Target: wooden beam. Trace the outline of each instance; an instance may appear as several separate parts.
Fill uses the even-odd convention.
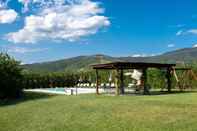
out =
[[[177,82],[179,82],[179,80],[175,69],[173,69],[173,73]]]
[[[176,72],[177,70],[174,68],[172,68],[173,74],[177,83],[176,82],[176,87],[177,85],[179,89],[183,88],[181,87],[180,78],[179,80],[178,76]]]
[[[102,64],[90,65],[94,68],[92,69],[136,69],[151,68],[167,68],[176,66],[176,64],[167,64],[157,63],[153,63],[137,62],[114,62],[110,63]]]
[[[99,76],[97,68],[96,71],[96,94],[99,95]]]
[[[192,70],[192,68],[174,68],[174,70],[181,70],[179,71],[188,70]]]
[[[196,81],[197,81],[197,77],[195,73],[191,70],[190,69],[191,74]]]

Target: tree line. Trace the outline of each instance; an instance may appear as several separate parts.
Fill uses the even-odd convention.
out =
[[[96,81],[95,71],[91,70],[84,72],[83,71],[79,72],[65,72],[43,73],[35,73],[29,72],[20,67],[20,63],[13,58],[8,55],[9,54],[0,53],[0,99],[9,98],[13,98],[20,97],[22,94],[22,89],[46,88],[65,87],[73,87],[77,85],[79,83],[95,83]],[[148,70],[148,82],[152,88],[165,88],[166,83],[165,82],[165,72],[154,69],[150,69],[152,70]],[[101,77],[101,82],[105,83],[109,83],[109,78],[113,83],[114,79],[114,72],[112,71],[99,71],[99,75],[103,77]],[[191,66],[194,72],[197,72],[197,63],[193,63],[189,66]],[[125,75],[125,85],[132,82],[131,78],[127,76],[127,78]],[[195,88],[197,84],[196,80],[192,80],[191,83]],[[174,78],[172,78],[173,84],[174,87],[176,82],[175,82]],[[126,70],[125,72],[132,71],[130,70]],[[189,77],[187,81],[189,81]],[[109,77],[112,76],[111,78]]]
[[[28,89],[41,88],[47,88],[64,87],[72,87],[76,85],[79,79],[79,75],[70,73],[50,73],[46,74],[30,73],[24,73],[23,76],[22,84],[24,89]]]

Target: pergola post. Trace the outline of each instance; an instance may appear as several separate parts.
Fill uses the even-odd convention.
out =
[[[100,69],[111,70],[115,70],[115,79],[116,95],[119,95],[120,93],[124,93],[124,81],[123,70],[126,69],[137,69],[142,70],[141,85],[140,85],[144,90],[144,94],[150,94],[149,92],[149,88],[147,84],[147,69],[149,68],[153,68],[166,69],[167,71],[166,77],[168,82],[168,90],[170,93],[171,89],[171,69],[177,65],[175,64],[170,64],[154,63],[136,62],[111,62],[113,63],[100,64],[92,65],[93,69],[96,69],[96,93],[99,94],[99,88],[100,80],[99,82],[100,77],[98,75],[98,70]]]
[[[119,70],[117,68],[115,71],[115,87],[116,89],[115,94],[118,95],[120,94],[119,89]]]
[[[147,68],[143,68],[142,71],[142,76],[141,80],[143,88],[143,93],[144,95],[148,95],[149,94],[149,90],[147,86]]]
[[[97,68],[96,71],[96,94],[99,95],[99,76]]]
[[[167,72],[166,76],[167,82],[167,88],[168,92],[171,92],[171,68],[167,68]]]
[[[125,93],[124,86],[124,80],[123,69],[121,69],[120,72],[120,84],[121,94],[124,94]]]

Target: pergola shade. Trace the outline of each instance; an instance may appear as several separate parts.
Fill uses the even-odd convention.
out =
[[[120,91],[123,95],[124,93],[124,79],[123,70],[130,69],[137,69],[142,70],[142,78],[141,76],[142,85],[144,92],[144,94],[149,94],[149,91],[147,87],[147,69],[150,68],[156,68],[164,70],[166,70],[166,77],[168,85],[167,85],[169,93],[171,89],[171,73],[172,69],[177,65],[175,64],[171,64],[155,63],[137,62],[111,62],[113,63],[99,64],[92,65],[93,69],[97,70],[96,71],[96,91],[98,95],[99,93],[99,89],[98,91],[99,85],[99,75],[98,70],[104,70],[102,69],[109,70],[115,70],[116,72],[115,82],[116,84],[116,94],[118,95]]]

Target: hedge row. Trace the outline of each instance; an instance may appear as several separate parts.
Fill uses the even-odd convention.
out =
[[[64,87],[71,87],[75,86],[78,82],[79,78],[79,76],[75,74],[58,73],[54,73],[50,74],[24,74],[24,78],[22,82],[23,87],[26,89],[43,88],[47,88]]]

